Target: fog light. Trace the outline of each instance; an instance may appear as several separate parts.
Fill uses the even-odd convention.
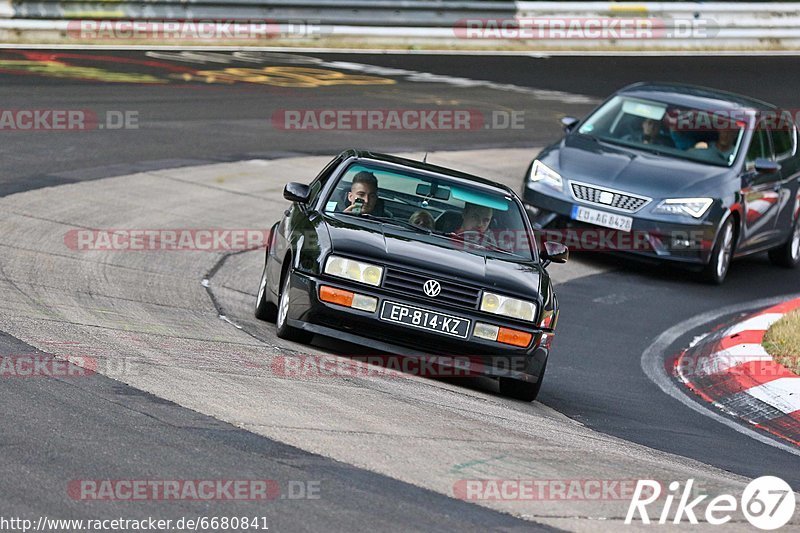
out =
[[[473,332],[473,336],[483,339],[494,341],[496,341],[499,333],[499,327],[477,322]]]
[[[364,295],[360,294],[354,294],[352,301],[351,307],[353,308],[370,312],[374,312],[377,308],[378,300],[377,298]]]

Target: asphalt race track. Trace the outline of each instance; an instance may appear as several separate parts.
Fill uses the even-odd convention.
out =
[[[620,507],[525,506],[464,502],[452,497],[452,480],[466,477],[565,476],[556,466],[582,460],[600,464],[590,475],[570,470],[572,478],[637,476],[703,473],[713,487],[764,475],[778,475],[800,491],[800,451],[730,419],[722,423],[664,393],[644,371],[657,337],[677,324],[704,315],[659,348],[656,363],[663,363],[701,334],[769,298],[800,293],[800,273],[773,268],[764,255],[734,263],[724,287],[705,286],[684,272],[585,252],[568,265],[551,267],[562,309],[554,351],[538,402],[530,405],[501,398],[484,381],[356,379],[341,386],[264,380],[263,358],[283,353],[358,353],[358,347],[318,339],[310,348],[277,340],[273,325],[254,321],[251,308],[264,254],[76,254],[64,249],[64,232],[71,228],[180,227],[268,227],[286,206],[279,194],[285,181],[309,179],[328,157],[348,146],[367,147],[392,153],[432,153],[431,161],[461,167],[517,185],[536,150],[559,136],[559,116],[582,115],[613,90],[640,79],[678,81],[729,89],[796,110],[800,63],[796,57],[521,57],[284,53],[0,50],[0,94],[3,109],[84,109],[104,126],[81,131],[0,131],[0,290],[2,301],[0,355],[60,353],[75,344],[110,359],[117,353],[149,370],[141,374],[0,381],[4,423],[0,489],[5,514],[76,517],[160,515],[164,518],[210,514],[209,504],[162,502],[132,505],[121,502],[78,502],[63,487],[74,479],[215,479],[250,478],[321,482],[322,499],[279,502],[266,510],[272,530],[350,529],[368,524],[376,530],[592,529],[596,517],[620,519]],[[481,127],[466,131],[286,131],[275,118],[292,109],[429,109],[435,107],[473,110],[485,118]],[[225,502],[226,516],[264,513],[251,502]],[[471,454],[486,470],[446,462]],[[502,121],[514,113],[523,118],[515,128]],[[222,389],[236,392],[227,398],[212,396]],[[117,117],[129,116],[128,127],[118,127]],[[487,423],[509,434],[482,431]],[[518,463],[491,464],[499,456]],[[219,357],[238,352],[236,362]]]

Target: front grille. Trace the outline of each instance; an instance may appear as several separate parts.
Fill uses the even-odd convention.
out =
[[[588,185],[577,182],[570,182],[573,195],[576,199],[589,203],[604,207],[609,207],[619,210],[633,213],[639,210],[651,201],[649,198],[634,195]],[[610,200],[601,201],[601,196],[604,196]]]
[[[431,301],[432,303],[439,302],[473,309],[477,308],[480,296],[480,289],[467,286],[442,279],[437,276],[406,271],[393,268],[387,268],[382,286],[385,289]],[[432,279],[438,281],[442,287],[439,295],[435,297],[430,297],[426,295],[423,289],[424,282]]]

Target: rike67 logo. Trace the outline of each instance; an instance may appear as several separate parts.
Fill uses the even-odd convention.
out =
[[[795,494],[785,480],[772,476],[764,476],[753,480],[746,486],[739,500],[728,494],[718,495],[705,504],[705,511],[702,516],[707,523],[714,525],[727,524],[741,504],[741,511],[750,524],[761,530],[774,530],[784,526],[793,518],[796,502]],[[670,482],[667,495],[662,495],[662,487],[658,481],[648,480],[638,480],[624,523],[629,526],[637,515],[643,524],[651,524],[651,519],[647,507],[662,498],[664,503],[657,520],[658,524],[674,523],[679,525],[685,519],[692,524],[698,524],[699,507],[709,495],[702,495],[692,499],[694,479],[689,479],[682,490],[679,481]],[[673,514],[673,505],[677,499]]]

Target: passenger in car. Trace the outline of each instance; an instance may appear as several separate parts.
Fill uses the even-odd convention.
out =
[[[434,229],[435,222],[433,217],[429,211],[423,210],[418,210],[413,213],[409,219],[409,223],[413,224],[420,227],[430,230]]]
[[[488,229],[491,223],[493,216],[493,209],[488,207],[470,203],[466,203],[462,216],[462,221],[461,226],[454,232],[458,234],[468,231],[476,231],[480,233],[485,233]]]
[[[698,142],[689,152],[700,156],[709,161],[727,163],[735,148],[735,144],[738,134],[738,130],[729,128],[718,130],[717,139],[710,147],[706,141]]]

